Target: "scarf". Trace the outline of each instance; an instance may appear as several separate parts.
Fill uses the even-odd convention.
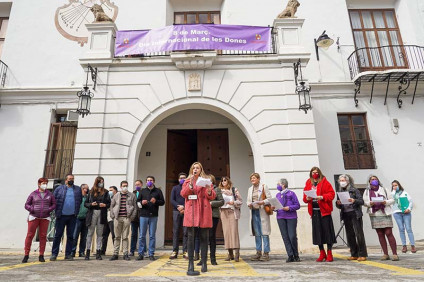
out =
[[[286,195],[288,191],[288,188],[284,189],[281,193],[282,199],[282,206],[285,207],[287,202],[287,195]]]
[[[382,204],[384,203],[374,203],[374,205],[372,207],[372,212],[373,214],[380,210],[385,214],[385,205]],[[370,200],[373,197],[377,197],[377,195],[376,193],[379,189],[378,185],[377,187],[370,186]],[[385,199],[384,195],[383,198]]]

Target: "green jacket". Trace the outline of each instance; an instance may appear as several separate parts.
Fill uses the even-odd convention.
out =
[[[220,212],[219,208],[225,204],[223,203],[225,203],[222,195],[221,190],[219,187],[215,187],[214,190],[216,193],[216,198],[210,202],[212,209],[212,217],[215,218],[220,218]]]
[[[86,202],[87,198],[87,196],[83,196],[78,215],[77,216],[78,219],[85,219],[88,211],[88,208],[85,207],[84,204]]]

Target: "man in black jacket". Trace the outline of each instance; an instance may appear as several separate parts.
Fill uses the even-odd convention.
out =
[[[161,190],[155,187],[154,183],[156,179],[152,176],[148,176],[146,179],[146,187],[141,190],[137,198],[137,204],[140,209],[139,211],[140,219],[140,228],[138,256],[137,260],[143,260],[146,250],[146,238],[147,228],[149,231],[149,247],[148,254],[150,260],[155,260],[154,254],[155,250],[155,238],[157,226],[159,206],[163,206],[165,203],[165,201]]]

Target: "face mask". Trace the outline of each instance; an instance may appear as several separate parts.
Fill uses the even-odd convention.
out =
[[[379,186],[379,181],[377,180],[372,180],[370,183],[370,185],[375,187]]]
[[[123,186],[122,188],[122,192],[127,192],[128,191],[128,187],[127,186]]]
[[[100,188],[103,188],[104,186],[104,184],[102,183],[98,183],[98,185],[96,185]]]
[[[347,186],[347,182],[345,181],[340,181],[339,183],[341,187],[345,188]]]
[[[110,197],[112,198],[113,196],[113,191],[110,191],[108,192]]]
[[[395,190],[397,192],[399,192],[400,188],[399,190],[399,186],[397,186]]]
[[[315,180],[319,178],[319,174],[317,173],[313,173],[312,176],[314,180],[315,178]]]
[[[183,185],[185,181],[185,179],[180,179],[179,182],[180,185]]]
[[[279,184],[277,184],[277,189],[278,191],[282,191],[283,189],[281,185]]]
[[[148,187],[152,187],[153,186],[153,182],[151,181],[147,181],[147,184],[146,184]]]
[[[40,187],[40,189],[45,190],[47,188],[47,184],[41,184]]]
[[[71,186],[73,186],[74,182],[75,181],[71,180],[69,182],[68,180],[68,185]]]
[[[140,191],[141,189],[141,187],[140,186],[136,186],[135,189],[136,191]]]

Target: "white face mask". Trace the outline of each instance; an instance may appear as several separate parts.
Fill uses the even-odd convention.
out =
[[[123,186],[125,187],[122,187],[122,192],[127,192],[128,191],[128,187],[127,186]]]
[[[40,189],[44,190],[47,189],[47,184],[41,184],[40,187]]]
[[[339,183],[341,187],[345,188],[347,186],[347,182],[345,181],[340,181]]]

